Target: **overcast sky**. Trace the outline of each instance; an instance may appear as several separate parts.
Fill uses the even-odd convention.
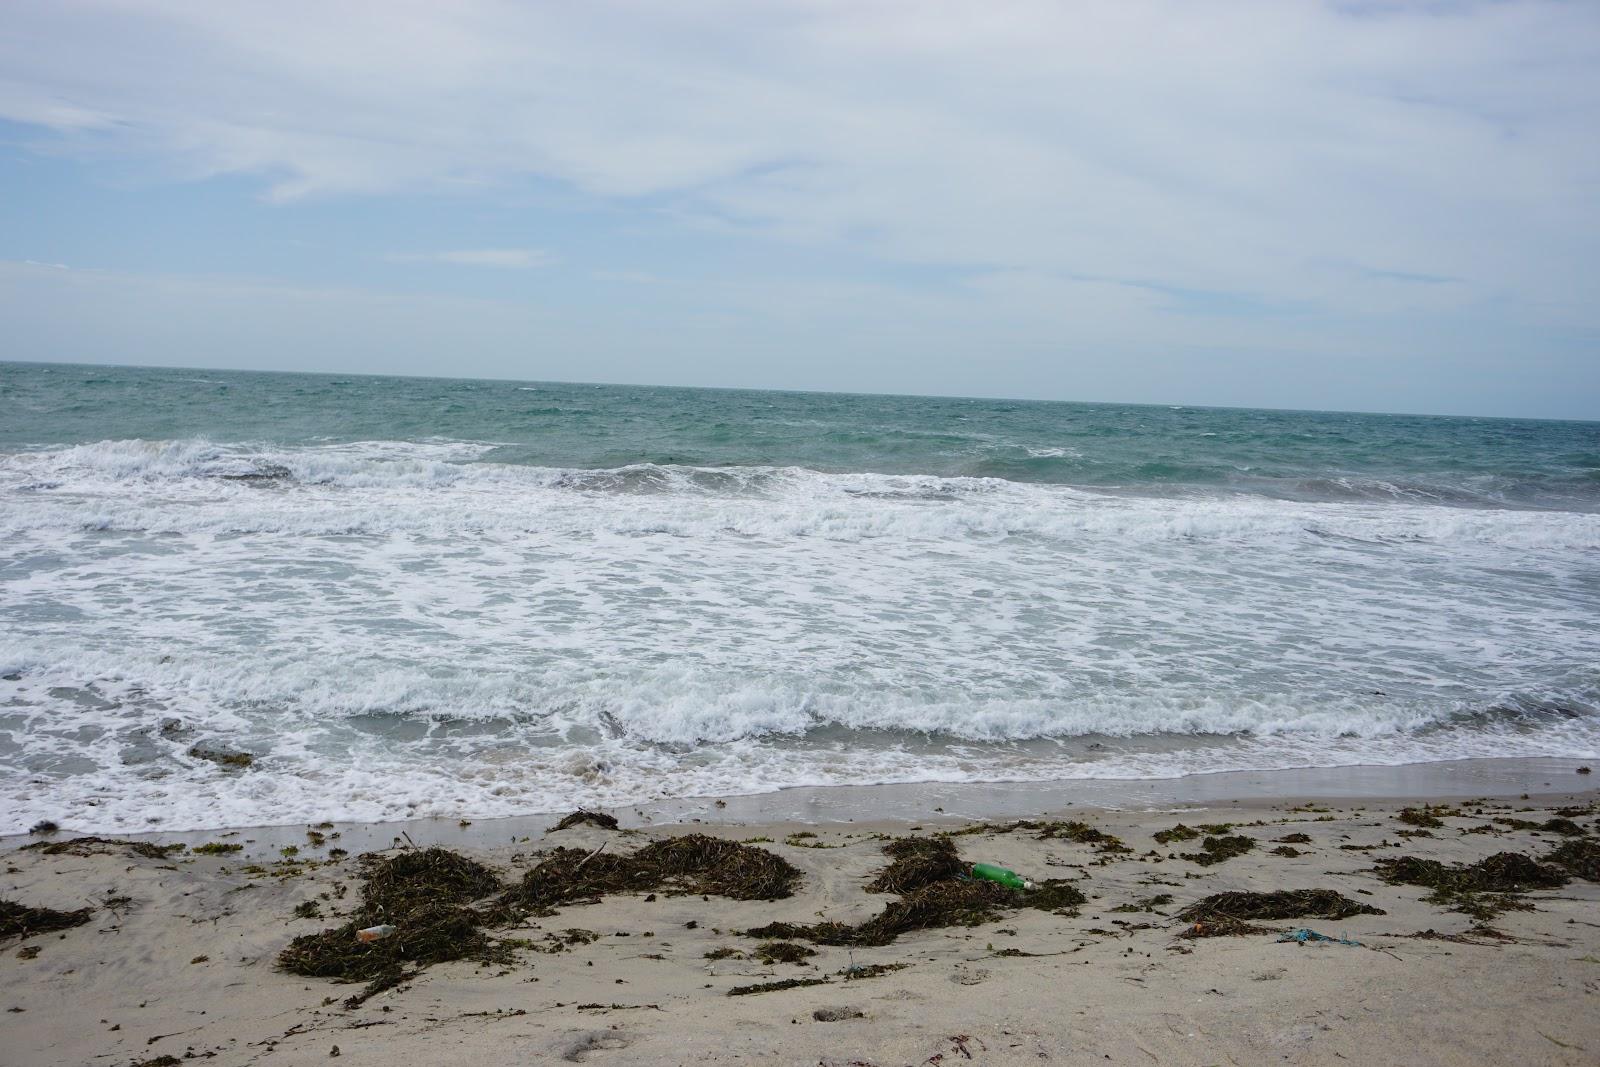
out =
[[[0,358],[1347,409],[1600,418],[1600,2],[1476,2],[760,0],[642,2],[5,0],[0,18]]]

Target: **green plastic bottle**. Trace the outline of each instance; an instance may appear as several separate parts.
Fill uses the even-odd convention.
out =
[[[1014,889],[1020,890],[1032,888],[1032,884],[1013,871],[994,865],[983,863],[976,863],[971,869],[971,875],[975,878],[992,881]]]

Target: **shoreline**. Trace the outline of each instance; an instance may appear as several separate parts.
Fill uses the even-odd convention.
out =
[[[323,842],[296,826],[298,851],[265,861],[240,851],[200,855],[55,834],[56,849],[6,847],[0,897],[28,908],[89,909],[67,929],[0,938],[0,1044],[17,1067],[175,1067],[193,1057],[227,1065],[428,1063],[773,1064],[837,1067],[1016,1063],[1307,1064],[1392,1061],[1402,1047],[1409,1062],[1458,1067],[1479,1063],[1590,1064],[1600,1041],[1600,782],[1543,768],[1456,770],[1456,782],[1550,783],[1549,791],[1459,803],[1444,795],[1314,802],[1301,793],[1122,809],[1073,805],[1070,818],[994,823],[930,809],[914,821],[864,813],[854,822],[739,822],[732,806],[667,825],[553,827],[549,815],[525,838],[498,821],[459,828],[447,854],[489,880],[453,902],[434,880],[418,887],[427,906],[382,914],[406,930],[426,929],[432,905],[469,905],[488,942],[433,961],[417,957],[385,983],[286,972],[282,952],[309,939],[347,952],[355,930],[374,920],[369,894],[409,857],[437,856],[404,845],[361,860],[363,830],[328,831]],[[792,885],[746,898],[715,883],[605,883],[640,852],[675,841],[704,852],[702,836],[791,869]],[[1039,882],[1048,899],[993,889],[994,909],[967,915],[934,901],[886,938],[840,939],[834,931],[868,930],[924,887],[969,894],[962,872],[977,862],[1000,864]],[[950,846],[958,866],[930,883],[881,885],[907,838]],[[1405,881],[1416,869],[1484,873],[1494,883],[1429,896],[1430,881]],[[194,835],[266,850],[268,833],[234,831]],[[555,887],[558,897],[515,897],[530,886]]]
[[[1456,801],[1477,797],[1500,799],[1578,795],[1593,788],[1578,769],[1600,761],[1563,757],[1465,759],[1414,764],[1203,772],[1162,779],[1062,779],[1053,781],[926,783],[787,787],[764,793],[686,798],[595,809],[617,815],[624,825],[642,827],[772,825],[797,827],[929,823],[1028,817],[1080,809],[1107,811],[1153,811],[1225,805],[1249,808],[1290,801],[1395,804],[1416,800]],[[473,820],[446,816],[375,822],[329,820],[324,826],[351,853],[387,848],[408,839],[418,846],[473,847],[487,841],[539,839],[559,811],[542,811]],[[62,836],[92,833],[157,844],[195,845],[218,839],[246,841],[245,856],[275,855],[282,847],[303,845],[306,822],[143,832],[87,831],[64,823]],[[0,836],[0,849],[14,848],[38,839],[27,832]]]

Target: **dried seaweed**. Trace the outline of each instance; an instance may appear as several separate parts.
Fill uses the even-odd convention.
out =
[[[94,836],[85,836],[59,842],[37,842],[20,847],[24,850],[38,850],[44,855],[71,855],[85,857],[96,854],[108,854],[115,848],[123,848],[139,856],[154,859],[163,859],[175,852],[182,852],[187,847],[181,844],[160,845],[144,842],[105,838]]]
[[[866,887],[869,892],[902,894],[938,881],[958,877],[964,869],[953,842],[947,837],[930,838],[909,836],[896,839],[883,846],[882,851],[893,859]]]
[[[1570,880],[1566,872],[1556,867],[1543,865],[1522,854],[1503,852],[1473,864],[1448,866],[1440,861],[1408,856],[1379,860],[1373,870],[1387,883],[1426,887],[1432,890],[1426,901],[1485,921],[1507,910],[1529,910],[1532,906],[1518,895],[1529,890],[1560,887]]]
[[[889,904],[877,915],[858,925],[829,922],[810,924],[777,923],[745,931],[746,936],[766,938],[799,939],[827,945],[872,947],[890,944],[900,935],[921,929],[978,925],[998,918],[1002,909],[1019,906],[1026,894],[986,881],[950,879],[912,890]]]
[[[346,1003],[351,1007],[413,975],[421,967],[450,960],[471,959],[487,964],[510,963],[510,945],[493,942],[481,929],[492,917],[461,905],[493,893],[501,885],[491,870],[467,857],[432,847],[383,857],[364,856],[366,877],[361,892],[362,906],[344,925],[297,937],[278,956],[278,965],[286,971],[307,976],[370,982],[369,986]],[[381,923],[396,927],[394,934],[371,941],[360,941],[356,931]]]
[[[1118,837],[1104,832],[1086,823],[1079,821],[1058,821],[1044,824],[1037,835],[1038,839],[1061,839],[1083,844],[1094,844],[1100,852],[1132,852]]]
[[[1273,855],[1288,858],[1296,858],[1304,854],[1299,850],[1287,845],[1283,845],[1269,851]]]
[[[800,964],[817,954],[816,950],[793,942],[781,941],[768,941],[757,946],[752,953],[755,958],[765,964],[783,963]]]
[[[1567,841],[1542,858],[1543,862],[1563,868],[1574,876],[1592,882],[1600,882],[1600,843],[1590,840]]]
[[[1214,921],[1193,923],[1175,936],[1185,939],[1197,939],[1226,936],[1241,936],[1268,933],[1272,932],[1269,928],[1258,926],[1237,919],[1221,918]]]
[[[778,981],[739,986],[728,989],[727,996],[742,996],[789,989],[827,984],[830,980],[826,978],[804,978],[800,979],[787,979]]]
[[[1121,905],[1108,909],[1114,913],[1150,913],[1161,914],[1158,909],[1171,903],[1174,898],[1171,894],[1162,893],[1127,904]]]
[[[1542,822],[1509,817],[1499,817],[1492,820],[1494,824],[1502,825],[1514,830],[1550,832],[1566,836],[1584,836],[1586,832],[1584,828],[1569,818],[1559,817],[1549,819]]]
[[[576,825],[587,824],[594,825],[606,830],[619,830],[619,824],[616,818],[608,814],[583,809],[579,809],[564,817],[555,825],[549,828],[546,832],[551,833],[567,829]]]
[[[1255,839],[1242,835],[1205,837],[1200,853],[1181,853],[1181,858],[1194,862],[1202,866],[1211,866],[1251,851],[1256,845]]]
[[[1076,915],[1078,907],[1085,903],[1086,899],[1082,892],[1069,880],[1050,879],[1037,884],[1031,889],[1022,891],[1018,902],[1022,907],[1052,912],[1061,915]]]
[[[86,908],[70,911],[62,911],[49,908],[32,908],[10,901],[0,900],[0,938],[15,936],[28,937],[40,933],[67,929],[88,923],[94,909]]]
[[[693,834],[657,841],[628,855],[612,855],[567,848],[555,849],[500,899],[505,907],[541,912],[566,903],[594,902],[611,893],[667,891],[677,893],[718,895],[740,900],[781,899],[792,895],[801,872],[782,857],[763,849],[705,835]]]
[[[1008,834],[1021,830],[1034,831],[1037,840],[1057,839],[1098,846],[1099,851],[1115,853],[1132,851],[1118,837],[1104,832],[1086,823],[1075,820],[1018,820],[1008,824],[979,823],[951,832],[948,836],[952,837],[986,833],[997,834]]]
[[[398,973],[405,962],[421,966],[461,959],[473,959],[483,963],[509,963],[509,946],[494,944],[479,928],[485,916],[468,908],[442,903],[429,903],[389,918],[396,933],[367,943],[358,939],[355,933],[369,923],[370,916],[359,917],[339,927],[297,937],[278,955],[278,966],[291,973],[350,981],[367,981]]]
[[[364,914],[374,922],[391,922],[426,903],[458,905],[481,899],[498,891],[502,884],[491,870],[470,858],[439,848],[403,851],[386,857],[367,856],[366,880],[361,892]]]
[[[1233,921],[1257,920],[1261,921],[1306,918],[1337,920],[1361,914],[1386,915],[1382,909],[1354,901],[1330,889],[1303,889],[1268,892],[1235,891],[1211,895],[1179,911],[1178,917],[1188,922],[1212,924]]]
[[[420,968],[407,972],[397,965],[384,971],[367,984],[361,991],[345,999],[342,1003],[347,1010],[353,1010],[377,994],[416,977],[420,972]]]
[[[1472,945],[1502,944],[1514,942],[1515,938],[1496,929],[1482,925],[1477,925],[1462,933],[1439,933],[1431,928],[1426,930],[1408,934],[1391,935],[1401,938],[1444,941]]]
[[[1297,832],[1288,834],[1276,839],[1274,839],[1275,843],[1290,844],[1307,844],[1312,843],[1312,839],[1308,834],[1301,832]]]
[[[1557,888],[1570,880],[1566,872],[1539,863],[1520,853],[1502,852],[1473,864],[1448,866],[1440,861],[1408,856],[1379,860],[1374,868],[1383,880],[1392,884],[1406,884],[1456,892],[1519,892],[1535,889]]]
[[[1162,844],[1168,844],[1175,841],[1187,841],[1201,836],[1201,831],[1180,823],[1171,828],[1153,833],[1153,839]]]

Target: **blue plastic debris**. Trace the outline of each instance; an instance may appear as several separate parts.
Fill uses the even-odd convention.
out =
[[[1303,944],[1317,942],[1324,942],[1352,946],[1361,946],[1362,942],[1341,938],[1330,937],[1307,928],[1303,928],[1282,934],[1278,939],[1278,943],[1295,942]]]

